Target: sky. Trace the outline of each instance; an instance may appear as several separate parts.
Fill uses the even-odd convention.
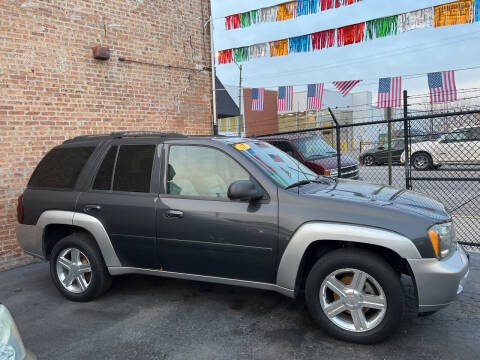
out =
[[[394,36],[327,50],[270,58],[264,58],[243,62],[243,85],[247,87],[257,87],[274,88],[284,85],[297,85],[295,91],[302,90],[309,83],[349,80],[364,80],[352,91],[378,91],[378,79],[382,77],[405,76],[440,71],[478,67],[478,69],[460,71],[456,72],[457,89],[480,88],[480,23],[416,30]],[[450,1],[414,0],[364,0],[360,3],[290,20],[256,25],[249,28],[225,31],[224,16],[279,4],[283,0],[211,0],[214,30],[214,45],[216,51],[286,38],[339,27],[373,19],[397,14],[446,3]],[[408,90],[410,95],[428,94],[427,76],[420,75],[416,77],[404,78],[403,89]],[[239,71],[236,64],[217,65],[217,76],[226,85],[237,85],[239,80]],[[333,85],[327,84],[326,89],[334,89]]]

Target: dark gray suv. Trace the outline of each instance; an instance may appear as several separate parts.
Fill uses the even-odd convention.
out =
[[[18,204],[18,241],[27,253],[50,261],[51,277],[62,295],[74,301],[89,301],[102,294],[109,288],[112,276],[135,273],[252,287],[276,291],[292,298],[304,293],[311,316],[329,333],[341,339],[361,343],[375,343],[391,335],[401,321],[404,305],[404,292],[400,279],[401,273],[412,277],[415,286],[419,312],[433,312],[449,304],[462,290],[469,271],[469,258],[456,240],[451,218],[442,204],[430,198],[409,191],[344,179],[335,179],[319,176],[287,154],[267,143],[251,139],[198,137],[159,133],[115,133],[110,135],[78,137],[52,149],[37,166]]]

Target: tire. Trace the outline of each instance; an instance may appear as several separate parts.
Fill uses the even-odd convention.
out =
[[[375,157],[372,155],[368,155],[364,157],[363,162],[365,166],[374,166],[375,164]]]
[[[419,171],[425,171],[431,169],[433,166],[433,162],[431,157],[428,153],[420,152],[422,153],[418,153],[414,154],[411,160],[414,168]]]
[[[101,295],[109,289],[111,285],[111,278],[106,267],[102,256],[95,241],[87,233],[74,233],[62,239],[53,247],[50,259],[50,273],[53,281],[58,290],[67,298],[73,301],[82,302],[87,302]]]
[[[307,306],[314,320],[330,335],[344,341],[363,344],[372,344],[380,342],[391,336],[396,330],[403,316],[405,299],[403,290],[398,273],[382,258],[368,251],[360,249],[340,249],[326,254],[315,263],[307,277],[305,293]],[[330,289],[335,286],[343,291],[344,297]],[[368,307],[361,303],[366,300],[361,294],[370,296]],[[367,279],[362,281],[363,287],[352,285],[360,279]],[[329,309],[334,310],[329,318],[326,313]],[[362,289],[360,293],[353,287]],[[363,323],[362,318],[367,321]]]

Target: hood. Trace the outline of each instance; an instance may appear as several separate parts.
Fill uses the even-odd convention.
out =
[[[337,154],[324,158],[312,160],[307,160],[306,162],[317,165],[323,168],[324,169],[336,169],[337,167]],[[358,161],[350,157],[345,155],[341,155],[341,162],[342,168],[352,166],[359,165]]]
[[[371,206],[387,208],[411,214],[419,215],[429,219],[435,222],[445,221],[451,219],[443,204],[436,200],[425,195],[403,189],[382,185],[378,185],[359,181],[355,181],[344,179],[335,179],[328,187],[322,186],[312,186],[307,189],[305,195],[309,195],[321,197],[333,198],[350,202],[359,203],[363,203]]]

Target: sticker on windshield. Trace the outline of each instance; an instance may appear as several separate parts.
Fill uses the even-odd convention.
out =
[[[234,146],[237,150],[241,151],[245,151],[250,149],[250,146],[248,144],[244,143],[237,143],[239,144],[235,144]]]

